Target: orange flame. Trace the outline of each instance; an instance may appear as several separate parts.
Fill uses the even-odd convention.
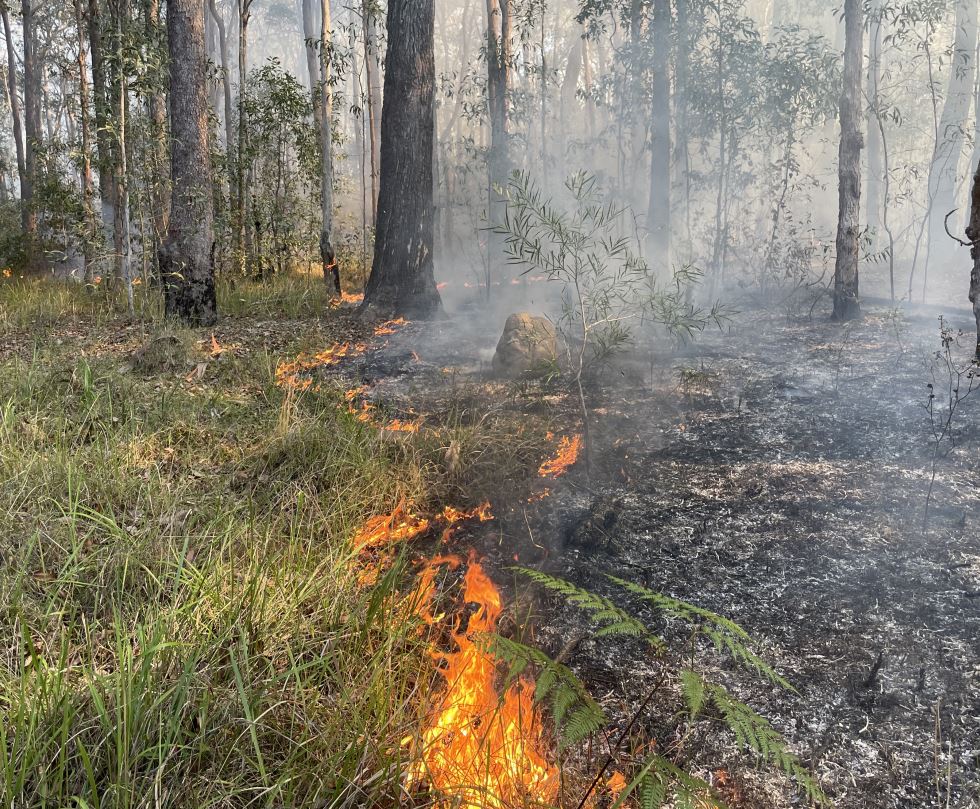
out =
[[[338,364],[343,358],[358,356],[366,351],[369,346],[362,344],[341,343],[330,347],[314,355],[301,354],[293,361],[278,363],[275,374],[276,384],[281,387],[297,390],[307,390],[313,387],[312,379],[302,375],[318,368]]]
[[[453,799],[452,805],[477,809],[502,809],[525,804],[528,799],[549,803],[555,798],[559,784],[557,768],[546,761],[546,746],[540,713],[533,701],[533,684],[522,678],[499,696],[496,687],[497,661],[479,641],[480,636],[495,631],[502,609],[501,594],[472,554],[464,580],[464,601],[479,608],[471,614],[467,610],[457,617],[453,633],[454,651],[432,651],[447,685],[422,734],[420,756],[408,775],[411,782],[429,781],[436,790]],[[431,561],[420,577],[420,617],[430,625],[443,619],[432,614],[435,572],[442,563],[456,569],[461,561],[454,557],[439,557]]]
[[[359,552],[386,544],[393,544],[411,539],[427,530],[430,524],[429,520],[412,514],[406,510],[405,503],[400,503],[391,514],[375,516],[367,520],[353,540],[353,547]]]
[[[400,328],[407,324],[408,321],[403,318],[397,318],[399,319],[389,320],[379,325],[375,328],[374,333],[377,336],[393,335]]]
[[[332,308],[337,308],[344,304],[358,305],[363,302],[364,296],[363,294],[358,294],[342,293],[339,297],[335,297],[330,304]]]
[[[564,474],[577,460],[582,449],[582,435],[575,435],[571,437],[565,435],[560,441],[555,455],[543,462],[539,468],[539,476],[544,477],[557,478]]]

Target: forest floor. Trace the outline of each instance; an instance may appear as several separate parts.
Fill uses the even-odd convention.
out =
[[[724,332],[708,332],[693,345],[637,354],[611,369],[591,397],[596,459],[590,480],[579,463],[569,476],[533,487],[529,499],[504,495],[494,500],[497,521],[465,537],[496,562],[496,575],[506,581],[514,559],[616,600],[617,589],[602,574],[614,575],[704,607],[739,622],[757,642],[757,651],[797,688],[796,694],[740,674],[705,649],[697,664],[774,722],[840,809],[980,806],[980,389],[980,378],[970,378],[970,312],[948,312],[950,375],[936,314],[871,306],[863,322],[842,326],[809,315],[805,307],[777,314],[746,308]],[[370,385],[389,406],[437,414],[444,406],[449,370],[454,391],[464,390],[486,410],[510,411],[515,423],[538,417],[566,434],[582,429],[574,405],[547,385],[494,382],[487,366],[496,334],[474,325],[475,311],[446,325],[407,327],[387,351],[339,371]],[[664,666],[636,645],[595,638],[586,620],[561,600],[536,593],[535,641],[553,655],[561,654],[623,724]],[[777,807],[799,805],[787,783],[752,769],[725,732],[685,739],[675,754],[724,793],[732,807]],[[679,701],[676,694],[656,702],[635,734],[671,748]],[[529,608],[525,587],[507,591],[517,610]],[[947,433],[943,429],[953,387],[961,394]],[[679,667],[687,641],[677,635]]]
[[[841,809],[980,805],[980,391],[958,405],[950,437],[937,443],[926,404],[930,383],[944,408],[949,378],[940,359],[938,322],[881,309],[845,328],[795,312],[744,311],[724,332],[708,332],[694,346],[659,345],[612,368],[590,396],[596,458],[590,478],[580,463],[559,480],[541,480],[537,467],[563,436],[582,431],[579,415],[557,381],[501,382],[488,374],[498,323],[482,323],[475,308],[435,325],[405,324],[376,335],[344,309],[329,311],[321,287],[305,281],[223,291],[226,316],[213,333],[182,332],[107,313],[67,286],[0,285],[0,537],[3,656],[0,660],[0,700],[18,733],[0,762],[0,786],[30,806],[110,791],[132,806],[152,791],[173,807],[261,799],[293,805],[384,805],[404,799],[397,741],[420,732],[432,665],[416,624],[388,607],[383,594],[404,586],[403,567],[446,548],[434,537],[409,546],[371,595],[361,584],[349,539],[367,519],[407,502],[425,513],[491,501],[496,520],[464,526],[451,540],[452,549],[478,548],[509,605],[501,631],[523,630],[551,655],[562,653],[621,727],[664,664],[632,643],[598,639],[568,606],[519,584],[507,568],[517,560],[612,597],[603,572],[617,575],[732,617],[749,631],[760,654],[798,689],[778,692],[701,649],[698,664],[772,721]],[[733,808],[799,806],[791,785],[757,770],[724,731],[672,741],[678,699],[674,693],[653,703],[631,741],[657,740],[721,790]],[[370,347],[335,359],[322,353],[344,344]],[[924,506],[939,447],[929,523]],[[587,755],[572,763],[585,773],[596,766]]]

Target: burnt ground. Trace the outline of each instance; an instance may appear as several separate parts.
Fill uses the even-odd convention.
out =
[[[949,379],[935,351],[940,347],[938,321],[929,316],[909,318],[881,309],[846,328],[804,316],[745,311],[723,332],[709,332],[693,346],[664,350],[613,370],[592,396],[597,461],[590,480],[580,465],[550,486],[551,496],[529,505],[510,493],[494,505],[497,521],[460,541],[475,542],[496,566],[498,582],[515,582],[505,569],[513,557],[630,605],[603,575],[617,575],[720,613],[740,623],[756,641],[755,649],[796,687],[796,693],[777,690],[701,649],[698,665],[769,718],[810,768],[836,807],[980,807],[980,391],[959,404],[953,423],[953,441],[940,442],[930,520],[923,521],[936,439],[926,404],[931,382],[943,410]],[[461,328],[459,319],[428,329],[411,325],[385,350],[343,369],[374,386],[374,396],[398,409],[437,414],[447,385],[469,384],[518,418],[543,417],[574,432],[575,410],[551,389],[491,383],[487,371],[494,340]],[[554,654],[564,649],[569,665],[586,680],[621,725],[665,665],[634,644],[585,637],[582,617],[552,597],[540,596],[532,626],[537,644]],[[785,807],[804,803],[779,776],[757,774],[724,732],[676,742],[676,696],[666,693],[643,718],[639,728],[707,778],[721,778],[732,806]],[[968,358],[969,337],[952,349],[960,363]],[[665,636],[683,651],[686,635]],[[971,322],[965,313],[951,323],[966,328]]]

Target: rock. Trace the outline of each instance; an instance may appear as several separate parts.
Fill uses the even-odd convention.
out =
[[[526,313],[515,313],[508,317],[492,362],[495,373],[506,376],[516,376],[542,368],[555,362],[557,355],[557,337],[554,325],[546,318]]]

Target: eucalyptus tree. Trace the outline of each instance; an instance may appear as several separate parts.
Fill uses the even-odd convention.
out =
[[[922,295],[925,300],[928,282],[929,265],[936,260],[943,261],[953,258],[955,246],[945,235],[944,222],[948,212],[958,207],[955,198],[967,129],[967,122],[974,94],[978,32],[978,0],[957,0],[955,9],[953,43],[947,88],[940,118],[928,177],[928,250],[923,272]]]
[[[971,244],[971,251],[972,265],[970,278],[969,299],[972,304],[976,322],[977,336],[975,358],[980,363],[980,167],[978,167],[974,176],[972,184],[970,221],[967,230],[967,236]]]
[[[381,130],[381,170],[376,241],[372,271],[366,287],[362,312],[368,315],[389,315],[423,318],[433,317],[441,311],[441,302],[433,274],[433,226],[434,222],[433,173],[435,68],[434,51],[434,0],[389,0],[387,19],[388,42]]]
[[[161,249],[160,257],[166,314],[194,325],[212,325],[217,318],[213,257],[214,239],[208,120],[207,63],[204,32],[204,3],[199,0],[168,0],[167,9],[170,90],[172,207],[167,239]]]
[[[844,0],[845,44],[839,118],[841,131],[839,150],[839,208],[836,245],[837,249],[834,280],[833,319],[840,321],[852,320],[861,317],[859,297],[859,257],[862,136],[861,123],[863,105],[861,93],[864,28],[864,14],[861,0]]]
[[[9,9],[6,0],[0,0],[0,17],[3,25],[7,57],[6,74],[14,140],[15,145],[20,193],[20,205],[22,233],[26,237],[32,226],[31,206],[32,188],[31,179],[27,173],[24,136],[17,81],[17,63],[11,28]]]

